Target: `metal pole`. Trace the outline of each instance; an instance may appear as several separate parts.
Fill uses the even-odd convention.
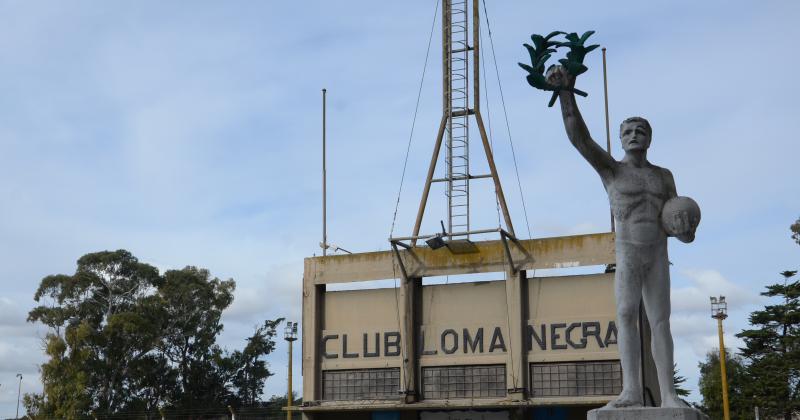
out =
[[[22,374],[17,374],[17,377],[19,377],[18,394],[17,406],[16,411],[16,417],[14,418],[19,418],[19,407],[21,391],[21,385],[23,377]]]
[[[480,110],[480,73],[479,75],[480,65],[479,59],[480,55],[480,31],[479,0],[473,0],[473,78],[474,102],[473,106],[476,113]]]
[[[289,348],[288,353],[289,351],[288,374],[288,385],[287,402],[288,400],[287,409],[287,420],[292,420],[292,407],[293,403],[292,384],[292,349],[293,341],[289,341]]]
[[[727,377],[726,370],[726,357],[723,334],[722,317],[717,317],[718,325],[718,330],[720,350],[720,365],[722,385],[723,401],[723,406],[724,420],[730,420]]]
[[[326,256],[327,250],[327,237],[326,214],[326,89],[322,88],[322,100],[323,104],[322,113],[322,179],[323,183],[322,200],[322,219],[323,234],[322,249],[323,256]]]
[[[414,237],[418,236],[421,226],[421,224],[428,198],[432,181],[441,147],[444,134],[447,122],[447,117],[443,114],[437,135],[433,153],[430,163],[425,185],[419,207],[412,235]],[[411,245],[416,246],[416,238],[413,238]]]
[[[496,192],[506,224],[507,229],[512,235],[516,236],[510,216],[505,198],[495,164],[494,159],[480,112],[476,112],[475,115],[483,144],[484,150],[495,186]]]
[[[607,77],[606,54],[606,49],[604,46],[602,49],[603,71],[604,88],[605,110],[605,122],[606,126],[607,146],[607,152],[611,155],[611,148],[610,131],[609,118],[608,95]],[[610,219],[611,231],[615,233],[615,222],[614,220],[613,211],[610,211]]]

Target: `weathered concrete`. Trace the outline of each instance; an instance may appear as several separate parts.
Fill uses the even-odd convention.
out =
[[[509,250],[516,270],[556,269],[582,266],[611,264],[615,262],[613,233],[598,233],[572,236],[519,240],[519,245],[509,241]],[[416,247],[411,250],[400,249],[400,254],[409,277],[422,277],[452,275],[471,273],[502,272],[509,270],[509,262],[503,242],[498,240],[476,242],[477,253],[455,254],[445,249],[432,250],[428,247]],[[305,283],[324,284],[401,278],[401,270],[392,251],[362,253],[306,258],[304,277]]]
[[[662,407],[687,407],[676,394],[673,382],[673,344],[670,328],[670,283],[667,238],[673,236],[686,243],[693,241],[699,218],[699,208],[690,209],[684,204],[692,200],[681,200],[664,223],[661,218],[665,203],[678,197],[671,171],[652,164],[647,160],[647,151],[651,143],[652,129],[647,120],[637,117],[626,119],[620,126],[620,138],[625,155],[619,162],[592,139],[579,111],[572,90],[576,79],[561,66],[553,66],[548,72],[548,83],[565,88],[560,91],[561,109],[567,135],[571,143],[599,174],[608,195],[616,227],[616,266],[615,289],[619,335],[619,348],[623,373],[623,389],[617,399],[609,403],[608,407],[639,407],[643,406],[642,395],[640,333],[637,326],[640,302],[642,302],[652,330],[652,352],[656,367]]]
[[[690,408],[665,408],[649,407],[643,408],[593,409],[587,415],[587,420],[708,420],[708,417],[696,409]]]

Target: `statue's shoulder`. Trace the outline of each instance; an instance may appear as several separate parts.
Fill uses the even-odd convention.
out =
[[[651,163],[651,165],[654,171],[657,172],[663,176],[670,178],[674,177],[673,176],[672,173],[669,169],[655,165]]]
[[[677,195],[674,178],[672,173],[669,169],[661,167],[656,165],[652,165],[654,170],[659,176],[663,184],[667,189],[667,190],[671,196]]]

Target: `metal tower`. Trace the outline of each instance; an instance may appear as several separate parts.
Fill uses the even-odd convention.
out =
[[[445,7],[449,6],[449,13],[442,13],[446,18],[447,25],[446,42],[444,46],[446,64],[448,69],[445,90],[445,110],[447,116],[446,171],[448,210],[448,232],[468,232],[470,226],[469,209],[469,95],[468,70],[470,48],[469,43],[467,0],[449,2],[445,1]]]
[[[480,111],[479,51],[480,31],[479,0],[444,0],[442,18],[443,112],[412,236],[412,245],[416,244],[432,182],[445,182],[448,207],[447,239],[464,236],[467,240],[471,234],[494,232],[498,229],[482,230],[471,230],[470,219],[470,181],[479,178],[492,178],[508,232],[514,235],[514,231]],[[469,116],[474,116],[491,174],[475,175],[470,174],[469,137]],[[446,136],[445,178],[433,179],[443,140]]]

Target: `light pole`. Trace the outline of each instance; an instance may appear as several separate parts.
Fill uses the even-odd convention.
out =
[[[711,307],[711,317],[717,319],[720,351],[720,362],[723,404],[723,412],[725,420],[730,420],[727,377],[726,370],[726,356],[724,343],[722,322],[727,316],[727,304],[724,296],[710,297]]]
[[[297,340],[298,322],[287,321],[284,331],[284,339],[289,343],[288,352],[288,381],[287,404],[287,420],[292,420],[292,415],[293,396],[292,391],[292,349],[293,341]]]
[[[22,379],[23,377],[21,373],[19,373],[16,375],[19,379],[18,394],[17,406],[16,413],[16,417],[14,418],[19,418],[19,407],[20,399],[21,387]]]

